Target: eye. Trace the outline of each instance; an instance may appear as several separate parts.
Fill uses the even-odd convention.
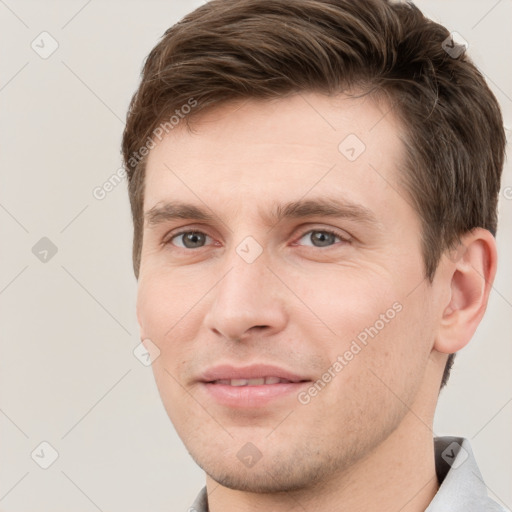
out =
[[[210,239],[210,237],[204,233],[199,231],[183,231],[173,235],[164,242],[166,244],[171,244],[184,249],[195,249],[203,247],[205,244],[207,239]]]
[[[313,247],[329,247],[336,244],[337,241],[344,242],[350,242],[349,238],[333,230],[325,229],[318,229],[316,230],[310,230],[302,234],[298,241],[298,245],[303,245]],[[170,235],[164,242],[165,246],[169,244],[182,249],[199,249],[207,245],[207,240],[213,240],[208,235],[200,231],[193,230],[183,231]],[[299,243],[303,240],[307,240],[311,243]]]
[[[349,242],[349,239],[341,234],[335,231],[326,229],[320,229],[316,230],[311,230],[304,233],[298,241],[304,240],[308,240],[312,243],[303,245],[309,245],[315,247],[326,247],[331,246],[335,244],[337,239],[342,242]]]

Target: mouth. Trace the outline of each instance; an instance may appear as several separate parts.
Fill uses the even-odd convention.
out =
[[[227,385],[235,387],[252,386],[271,385],[285,383],[290,383],[303,382],[301,381],[294,381],[278,377],[272,376],[267,376],[269,377],[253,378],[224,379],[218,379],[207,383],[210,384],[218,384]]]
[[[213,367],[204,372],[199,380],[202,389],[207,395],[209,400],[213,400],[220,405],[232,408],[256,408],[269,405],[274,402],[283,404],[285,400],[293,400],[301,388],[311,383],[311,378],[299,375],[282,368],[271,365],[261,365],[238,367],[227,365]]]

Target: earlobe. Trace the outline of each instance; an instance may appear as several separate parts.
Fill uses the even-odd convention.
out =
[[[442,316],[434,347],[438,351],[444,353],[454,353],[466,346],[472,337],[485,312],[493,282],[495,277],[497,264],[497,255],[495,239],[489,231],[482,228],[478,228],[464,235],[460,240],[461,244],[450,256],[446,255],[446,264],[449,268],[450,288],[449,301],[442,313]]]

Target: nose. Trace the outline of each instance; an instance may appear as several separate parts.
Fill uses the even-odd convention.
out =
[[[282,330],[286,324],[287,316],[284,299],[285,287],[267,266],[266,259],[262,256],[252,263],[248,263],[236,254],[229,261],[225,275],[212,291],[214,298],[205,317],[206,327],[213,331],[216,335],[226,339],[243,341],[255,335],[262,336],[268,336]]]

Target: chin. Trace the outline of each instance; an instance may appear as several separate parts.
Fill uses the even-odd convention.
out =
[[[237,459],[234,463],[229,461],[234,455],[215,455],[205,456],[204,452],[199,458],[189,452],[195,461],[205,472],[209,476],[220,485],[235,490],[256,493],[273,493],[297,491],[320,486],[325,482],[326,478],[334,472],[342,470],[339,466],[340,461],[333,460],[329,454],[321,455],[317,452],[313,453],[304,448],[298,453],[286,455],[282,453],[277,453],[270,457],[266,454],[251,468],[247,468]]]
[[[208,475],[219,484],[227,488],[240,491],[260,494],[264,494],[295,491],[311,486],[311,481],[303,476],[297,475],[286,475],[278,474],[278,471],[271,473],[264,470],[246,470],[242,471],[233,469],[231,471],[225,470],[210,472],[203,468]]]

